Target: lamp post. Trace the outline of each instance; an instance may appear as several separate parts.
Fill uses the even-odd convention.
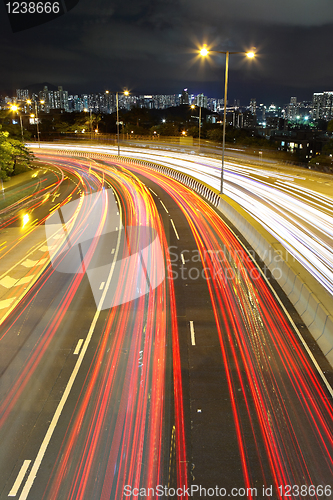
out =
[[[34,103],[35,107],[35,117],[37,132],[38,147],[40,148],[40,135],[39,126],[38,109],[37,102],[35,99]],[[32,103],[32,101],[30,99],[26,101],[27,103],[27,104],[31,105]],[[42,106],[45,102],[46,101],[42,100],[41,99],[40,103]]]
[[[118,156],[120,156],[120,146],[119,127],[119,123],[120,125],[119,118],[119,93],[118,91],[114,92],[107,90],[104,92],[107,94],[111,93],[116,95],[116,115],[117,135],[117,142]],[[126,90],[122,93],[126,96],[128,96],[130,91]]]
[[[24,141],[24,135],[23,130],[22,117],[20,113],[19,112],[19,108],[16,104],[12,104],[10,108],[12,112],[17,112],[17,113],[19,117],[20,123],[21,134],[22,140],[22,144]]]
[[[225,74],[224,97],[224,104],[223,125],[223,129],[222,152],[221,178],[220,194],[223,194],[224,176],[224,167],[225,145],[226,119],[227,94],[228,90],[228,78],[229,58],[230,54],[242,54],[246,56],[251,59],[255,57],[255,53],[253,51],[247,52],[239,51],[233,52],[235,51],[212,51],[208,50],[205,44],[200,51],[200,55],[204,57],[211,53],[218,54],[225,54]]]
[[[199,127],[198,131],[199,137],[198,135],[199,145],[199,154],[200,152],[200,148],[201,132],[201,106],[199,106],[199,118],[198,116],[199,123]],[[191,105],[191,108],[194,109],[195,109],[195,105]]]
[[[89,111],[89,126],[90,136],[90,140],[92,140],[92,111],[90,107],[89,110],[87,108],[84,108],[84,112],[88,112]]]

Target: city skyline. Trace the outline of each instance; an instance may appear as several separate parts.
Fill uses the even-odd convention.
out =
[[[40,111],[48,113],[52,110],[59,110],[63,112],[80,112],[89,110],[96,113],[112,113],[116,111],[116,97],[115,93],[108,91],[93,93],[71,94],[60,85],[57,90],[50,89],[45,85],[39,92],[32,92],[27,89],[16,89],[14,96],[0,96],[0,109],[5,109],[12,104],[18,104],[26,112],[31,112],[34,104],[29,103],[29,99],[36,102]],[[262,103],[260,99],[252,97],[248,103],[241,102],[240,99],[228,100],[227,104],[228,110],[237,109],[247,110],[260,117],[259,122],[264,123],[266,116],[285,118],[292,121],[302,119],[306,121],[322,119],[328,121],[333,118],[333,91],[314,92],[311,100],[300,101],[296,96],[291,96],[288,102],[281,106],[274,104]],[[186,87],[181,93],[171,94],[131,94],[126,91],[118,93],[119,97],[119,108],[129,110],[134,107],[154,109],[165,109],[183,104],[188,105],[194,105],[205,108],[213,112],[221,113],[223,109],[223,99],[204,95],[204,93],[195,94],[190,93]]]

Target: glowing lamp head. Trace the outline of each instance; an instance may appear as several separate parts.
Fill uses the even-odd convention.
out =
[[[26,102],[29,106],[32,102],[29,98]]]
[[[124,93],[125,96],[128,96],[129,95],[129,91],[127,90],[125,90]]]
[[[246,53],[246,56],[251,59],[255,57],[255,53],[252,51],[250,51]]]
[[[17,105],[13,104],[15,105],[11,105],[10,110],[11,108],[11,111],[15,112],[19,110],[17,109],[19,109]]]
[[[40,103],[42,105],[46,102],[43,100],[41,100]]]
[[[200,55],[205,57],[206,56],[207,56],[209,52],[207,48],[207,47],[206,43],[200,50]]]
[[[195,109],[195,105],[191,105],[191,109]]]
[[[30,214],[24,214],[23,219],[23,227],[28,223],[30,218],[29,215]]]

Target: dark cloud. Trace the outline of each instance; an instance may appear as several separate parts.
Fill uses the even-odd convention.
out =
[[[230,74],[230,96],[246,101],[250,97],[280,101],[287,99],[291,94],[310,99],[313,91],[331,90],[333,79],[332,54],[333,0],[211,0],[126,0],[80,0],[78,6],[63,17],[49,23],[24,32],[12,34],[5,16],[0,20],[2,31],[2,70],[0,76],[0,88],[19,87],[41,81],[48,81],[77,92],[90,92],[129,86],[135,91],[169,93],[180,92],[185,86],[195,93],[202,91],[210,95],[222,95],[224,56],[216,56],[203,64],[195,54],[196,47],[205,41],[216,50],[245,50],[255,45],[259,55],[256,61],[244,63],[243,58],[238,56],[231,57]]]

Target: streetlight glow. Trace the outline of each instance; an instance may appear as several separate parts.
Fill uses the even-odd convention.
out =
[[[125,90],[124,93],[125,96],[128,96],[129,95],[129,91],[127,90]]]
[[[206,43],[200,50],[200,55],[205,57],[206,56],[207,56],[209,52],[207,48],[207,47]]]
[[[246,54],[247,57],[252,59],[253,58],[255,57],[255,53],[252,51],[248,52]]]
[[[19,110],[17,109],[19,109],[17,105],[11,105],[10,110],[14,112],[17,111]]]

